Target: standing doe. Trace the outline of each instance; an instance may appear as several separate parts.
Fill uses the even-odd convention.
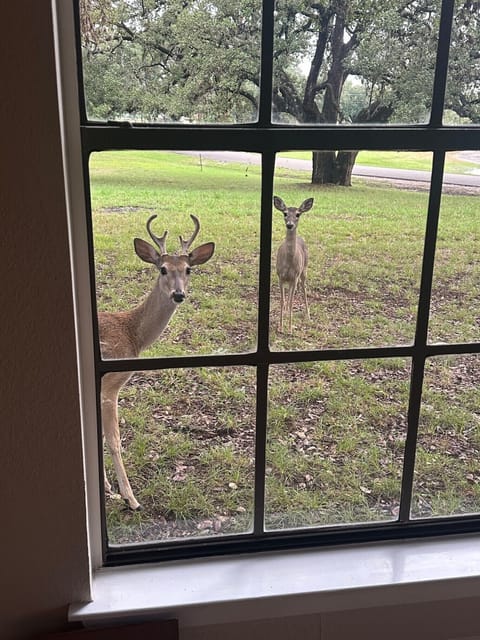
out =
[[[179,305],[185,298],[191,267],[207,262],[213,254],[215,246],[213,242],[206,243],[189,252],[190,247],[199,232],[200,224],[195,216],[191,215],[195,228],[190,238],[185,241],[180,235],[181,253],[174,255],[168,254],[166,248],[167,231],[160,237],[155,236],[151,230],[151,223],[158,216],[152,215],[146,224],[149,235],[158,248],[159,252],[149,243],[139,238],[134,239],[135,253],[144,261],[155,265],[160,274],[153,289],[143,302],[131,310],[116,312],[102,312],[98,314],[100,347],[103,359],[135,358],[159,337]],[[101,414],[104,437],[111,453],[121,495],[131,509],[136,510],[140,506],[133,493],[122,461],[120,433],[118,422],[118,393],[131,376],[131,372],[107,373],[102,379],[101,392]],[[111,486],[105,475],[105,491],[111,494]]]
[[[286,238],[277,251],[276,266],[280,289],[280,313],[279,330],[283,332],[283,315],[286,307],[289,319],[289,333],[292,333],[292,322],[293,300],[296,287],[300,284],[303,294],[306,318],[310,319],[306,289],[306,272],[308,261],[308,251],[304,240],[297,233],[297,227],[301,214],[311,209],[314,202],[313,198],[306,199],[299,207],[287,207],[281,198],[274,196],[274,206],[284,214],[286,230]],[[284,295],[287,289],[287,296]]]

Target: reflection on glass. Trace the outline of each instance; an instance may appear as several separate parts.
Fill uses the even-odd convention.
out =
[[[478,188],[458,185],[452,186],[445,181],[440,214],[432,289],[429,330],[429,341],[434,342],[464,342],[477,341],[480,334],[480,302],[478,294],[478,285],[480,274],[480,227],[478,219]],[[468,159],[462,160],[463,155],[455,154],[447,162],[447,169],[457,167],[457,171],[465,171],[474,166]]]
[[[106,513],[108,537],[111,545],[241,533],[252,530],[255,400],[255,371],[242,367],[163,370],[159,372],[136,372],[121,391],[119,402],[119,417],[124,463],[134,492],[142,508],[136,511],[128,510],[115,493],[119,489],[110,453],[106,446],[105,463],[107,477],[112,485],[112,494],[106,494]]]
[[[479,356],[470,355],[433,358],[427,362],[423,393],[413,492],[412,518],[455,515],[480,512],[480,427],[479,423],[480,407],[479,397],[480,379]]]
[[[213,2],[207,0],[150,2],[142,0],[80,0],[80,17],[83,73],[87,113],[91,120],[123,120],[156,123],[170,122],[183,123],[220,123],[251,122],[257,119],[258,106],[261,28],[261,0],[248,0],[247,4],[233,0]]]
[[[312,182],[312,157],[319,152],[287,152],[277,155],[274,194],[284,203],[285,209],[272,203],[272,258],[270,340],[275,350],[297,350],[411,344],[414,338],[431,166],[431,153],[361,151],[357,156],[350,188],[340,189]],[[291,330],[290,325],[290,311],[286,302],[283,312],[284,321],[281,327],[281,300],[278,270],[287,272],[287,278],[291,283],[298,276],[297,290],[293,297]],[[308,252],[308,266],[306,272],[306,289],[309,311],[307,316],[302,283],[303,250],[298,242],[293,244],[293,237],[303,239]],[[412,167],[421,168],[421,180],[411,181]],[[347,171],[342,184],[349,184],[350,176]],[[312,200],[314,205],[307,209],[304,205]],[[291,250],[284,250],[286,241]]]
[[[276,3],[275,26],[273,109],[276,122],[319,124],[415,123],[428,121],[430,114],[441,2],[405,4],[396,0],[386,3],[349,3],[329,0],[321,3],[281,2]]]
[[[477,3],[457,0],[455,9],[450,48],[447,85],[445,98],[444,123],[451,125],[467,125],[480,123],[480,106],[478,98],[480,91],[480,60],[478,54],[480,47],[480,15]]]
[[[330,362],[271,367],[268,417],[266,484],[266,527],[270,530],[397,519],[398,514],[408,399],[409,365],[405,360]]]
[[[128,335],[128,352],[110,347],[119,341],[100,336],[104,358],[146,357],[222,353],[249,351],[256,346],[258,283],[260,166],[254,162],[259,157],[249,153],[250,167],[240,160],[235,153],[229,154],[229,163],[223,161],[224,156],[140,151],[92,153],[90,165],[96,279],[97,305],[100,312],[129,313],[127,324],[125,315],[113,317],[113,322]],[[200,229],[189,248],[181,247],[179,235],[186,241],[194,234],[196,226],[191,214],[198,218]],[[168,258],[163,255],[162,238],[165,231],[169,231],[164,243]],[[209,258],[208,245],[215,243],[214,255]],[[153,214],[157,216],[150,224],[150,232],[146,225]]]

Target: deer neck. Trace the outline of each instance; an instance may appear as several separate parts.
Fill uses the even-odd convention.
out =
[[[296,251],[297,241],[297,235],[296,228],[291,229],[286,229],[286,235],[285,242],[284,242],[287,254],[294,255]]]
[[[167,325],[171,317],[174,313],[178,305],[169,297],[159,294],[156,286],[151,293],[146,297],[144,301],[135,308],[131,310],[130,315],[132,329],[139,352],[144,350],[156,341]]]

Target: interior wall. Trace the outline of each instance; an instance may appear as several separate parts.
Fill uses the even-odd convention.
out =
[[[65,624],[67,603],[88,597],[89,587],[80,425],[68,242],[56,89],[50,0],[18,0],[2,4],[2,35],[0,39],[1,133],[0,201],[2,281],[0,289],[2,399],[0,421],[0,481],[2,501],[0,536],[2,546],[0,616],[0,637],[9,639],[29,637],[32,632],[62,628]]]
[[[470,598],[444,602],[431,602],[403,605],[376,607],[311,615],[296,616],[231,624],[223,624],[180,629],[180,640],[245,640],[266,640],[399,640],[480,640],[480,623],[478,615],[478,600]]]

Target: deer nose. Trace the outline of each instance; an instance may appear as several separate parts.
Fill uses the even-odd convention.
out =
[[[287,229],[292,229],[294,227],[294,223],[292,222],[287,222],[286,225]]]
[[[182,291],[176,290],[178,291],[174,291],[172,296],[174,301],[177,303],[180,303],[184,301],[185,299],[185,293]]]

